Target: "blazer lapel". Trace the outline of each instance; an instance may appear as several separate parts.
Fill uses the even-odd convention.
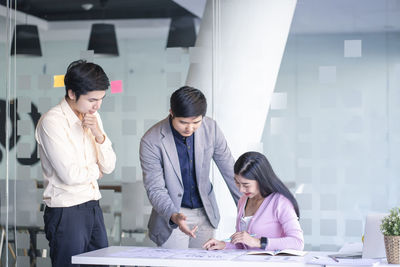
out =
[[[173,168],[182,186],[183,186],[182,178],[180,169],[180,165],[177,151],[174,139],[173,134],[170,127],[169,118],[167,118],[163,124],[161,128],[161,133],[163,137],[161,141],[167,154]]]
[[[202,124],[196,131],[194,134],[194,140],[195,146],[194,144],[195,150],[195,165],[196,179],[199,187],[200,184],[201,174],[204,152],[204,145],[205,147],[204,140],[204,129]]]

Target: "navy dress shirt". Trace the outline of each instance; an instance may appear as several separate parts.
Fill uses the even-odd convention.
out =
[[[179,160],[181,173],[184,189],[181,207],[193,209],[203,207],[203,203],[202,203],[197,185],[195,168],[194,149],[194,133],[189,137],[184,137],[179,134],[173,127],[171,119],[170,120],[170,125],[172,130],[177,151]]]

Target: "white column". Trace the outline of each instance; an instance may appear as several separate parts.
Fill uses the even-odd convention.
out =
[[[196,46],[193,52],[199,52],[201,61],[192,63],[188,75],[187,84],[201,89],[208,97],[210,109],[207,115],[213,115],[224,133],[235,158],[249,150],[262,150],[261,139],[266,120],[272,94],[274,89],[297,0],[210,0],[207,4],[203,18]],[[216,167],[214,175],[215,179],[214,183],[221,214],[221,221],[217,235],[219,239],[231,233],[235,224],[236,208],[230,198],[229,193]]]

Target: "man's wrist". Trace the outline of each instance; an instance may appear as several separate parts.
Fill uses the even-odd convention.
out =
[[[105,139],[106,138],[104,134],[101,135],[97,136],[96,135],[95,139],[97,143],[102,144],[104,143]]]
[[[170,221],[174,224],[178,224],[175,222],[175,218],[178,213],[173,213],[170,218]]]

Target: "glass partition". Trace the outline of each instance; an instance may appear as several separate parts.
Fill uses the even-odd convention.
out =
[[[301,209],[301,223],[305,236],[306,250],[336,250],[347,242],[361,242],[366,215],[375,212],[387,212],[391,208],[399,205],[399,168],[397,163],[399,158],[399,129],[397,121],[399,110],[399,17],[399,1],[313,1],[303,0],[298,2],[288,38],[262,139],[264,151],[281,178],[291,184]]]
[[[0,0],[0,79],[3,88],[0,92],[0,205],[0,257],[2,266],[13,266],[16,262],[21,266],[50,266],[48,243],[43,233],[43,185],[42,172],[34,131],[40,117],[66,95],[62,79],[70,62],[84,58],[102,66],[112,82],[121,82],[122,87],[108,90],[100,111],[105,130],[117,155],[117,164],[114,172],[99,181],[102,197],[101,202],[110,245],[155,246],[146,235],[151,206],[144,190],[139,159],[139,144],[141,136],[154,124],[168,116],[170,93],[185,84],[200,88],[205,94],[209,103],[207,115],[216,119],[226,138],[235,158],[249,150],[263,151],[279,176],[295,194],[301,210],[300,222],[305,234],[306,250],[335,250],[347,242],[360,242],[366,213],[385,212],[399,203],[399,128],[397,123],[399,115],[399,84],[400,4],[396,1],[372,1],[303,0],[295,1],[252,0],[252,4],[241,0],[186,1],[191,5],[181,5],[175,1],[159,0],[160,8],[145,6],[124,6],[123,9],[136,8],[134,12],[114,12],[100,5],[73,8],[59,17],[47,6],[21,6],[16,14]],[[218,171],[215,167],[211,175],[221,214],[221,221],[216,238],[224,238],[234,231],[236,208]],[[14,48],[11,43],[15,25],[37,25],[42,55],[10,55],[13,47],[17,53],[18,39]],[[114,24],[118,55],[105,56],[88,49],[93,24]],[[195,32],[195,41],[172,47],[171,30],[179,29],[183,22],[184,28],[190,26]],[[192,19],[180,19],[180,25],[176,18],[188,16]]]
[[[107,74],[112,83],[121,81],[122,87],[109,88],[99,112],[106,132],[113,144],[117,157],[116,168],[112,174],[104,176],[99,182],[102,197],[100,201],[108,234],[109,245],[123,245],[156,246],[146,235],[151,207],[144,190],[139,159],[139,143],[142,136],[152,125],[169,115],[169,98],[172,92],[186,83],[191,64],[211,63],[211,59],[200,55],[195,45],[206,1],[193,1],[194,5],[182,6],[172,1],[157,1],[162,5],[157,8],[146,3],[141,7],[136,4],[121,6],[102,7],[95,3],[86,16],[82,14],[83,7],[73,7],[70,12],[63,12],[61,17],[48,6],[43,7],[33,2],[30,9],[20,6],[16,18],[16,25],[37,25],[42,55],[20,55],[18,51],[20,39],[16,38],[17,55],[9,55],[11,43],[7,46],[6,21],[13,22],[13,9],[7,9],[5,0],[1,10],[10,13],[9,17],[0,17],[1,50],[0,61],[0,79],[6,88],[5,81],[10,82],[10,95],[3,89],[0,93],[1,136],[0,179],[1,211],[1,266],[13,266],[17,262],[19,266],[50,266],[48,242],[43,232],[43,175],[34,132],[40,116],[59,103],[66,93],[62,77],[73,60],[82,59],[99,64]],[[119,55],[98,55],[97,51],[88,50],[92,27],[95,23],[114,25]],[[9,149],[5,149],[5,127],[10,138]],[[130,17],[124,17],[123,10],[136,8]],[[189,36],[179,32],[180,28],[189,29]],[[13,39],[14,22],[8,38]],[[8,197],[5,188],[6,182],[10,185]],[[6,117],[6,107],[11,111]],[[175,18],[184,18],[176,23]],[[212,101],[210,93],[207,100]],[[211,87],[205,90],[211,93]],[[7,198],[10,203],[7,210]],[[210,106],[209,114],[213,114]]]

